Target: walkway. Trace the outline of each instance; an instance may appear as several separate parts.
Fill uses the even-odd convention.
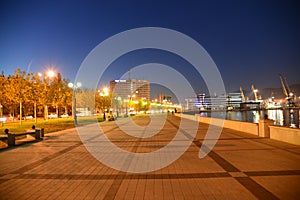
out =
[[[300,199],[300,147],[235,131],[225,128],[216,146],[205,158],[199,159],[198,154],[208,127],[206,124],[200,124],[195,138],[185,153],[178,159],[167,167],[153,172],[143,173],[128,173],[117,171],[102,164],[90,154],[82,143],[75,129],[66,130],[46,135],[45,139],[41,142],[26,144],[13,148],[0,151],[0,199],[85,199],[230,199]],[[178,129],[180,118],[169,115],[163,129],[153,137],[143,139],[134,137],[124,134],[114,122],[100,123],[107,137],[116,145],[129,152],[152,152],[161,148],[170,143]],[[137,124],[144,126],[149,123],[149,118],[143,116],[134,118]],[[96,129],[96,125],[89,125],[81,129],[91,130]],[[128,119],[122,119],[118,121],[126,126]],[[111,160],[117,157],[111,156]]]

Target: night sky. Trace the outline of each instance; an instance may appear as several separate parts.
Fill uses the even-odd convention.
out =
[[[215,62],[223,78],[227,91],[237,91],[240,86],[248,90],[253,82],[257,88],[280,87],[279,73],[283,74],[290,84],[300,83],[299,67],[300,63],[300,4],[296,1],[275,0],[265,1],[258,0],[240,1],[149,1],[109,1],[29,1],[1,0],[0,5],[0,69],[4,70],[5,74],[12,74],[14,69],[18,67],[28,72],[41,72],[52,66],[64,76],[72,81],[75,77],[77,71],[87,54],[101,42],[110,37],[120,32],[139,27],[162,27],[172,29],[186,34],[203,46]],[[189,80],[195,87],[196,92],[201,92],[205,87],[203,81],[193,76],[194,72],[181,60],[166,52],[151,50],[147,52],[137,52],[124,58],[118,59],[106,73],[106,81],[120,78],[129,69],[135,65],[150,62],[168,63],[176,68],[186,76],[190,76]],[[122,70],[114,66],[122,66]]]

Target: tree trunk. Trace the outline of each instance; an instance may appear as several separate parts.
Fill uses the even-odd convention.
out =
[[[57,103],[56,105],[56,113],[58,119],[59,109]]]
[[[13,121],[14,123],[15,117],[15,110],[13,105],[12,110]]]
[[[44,118],[47,122],[48,120],[48,107],[49,106],[45,105],[44,112]]]
[[[34,101],[34,113],[35,123],[37,123],[37,110],[36,101]]]
[[[22,125],[22,101],[20,101],[20,125]]]
[[[0,118],[4,117],[3,116],[3,107],[1,103],[0,104]],[[3,121],[1,119],[1,126],[3,126]]]

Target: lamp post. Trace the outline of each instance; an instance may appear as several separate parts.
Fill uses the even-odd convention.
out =
[[[37,82],[35,79],[34,84],[35,86],[33,87],[35,87],[33,91],[34,99],[34,115],[35,125],[37,122],[37,99],[36,86]]]
[[[121,96],[120,98],[119,96],[115,98],[115,103],[116,103],[115,107],[117,118],[119,117],[119,101],[121,100]],[[121,112],[122,112],[122,111],[121,110]]]
[[[132,93],[130,98],[131,104],[136,104],[134,105],[133,106],[133,110],[135,110],[136,111],[136,115],[137,113],[136,99],[139,97],[137,96],[139,92],[138,91],[137,89],[133,94]],[[135,99],[135,101],[132,100]]]
[[[69,84],[68,82],[68,87],[73,89],[72,102],[73,106],[72,104],[72,115],[74,120],[74,124],[77,126],[78,125],[76,111],[76,90],[82,86],[83,85],[79,82],[78,82],[75,84],[71,82]]]
[[[97,92],[101,92],[99,94],[102,98],[103,96],[105,101],[105,97],[109,96],[109,89],[106,87],[105,86],[102,90],[102,93],[100,90]],[[104,104],[103,108],[104,108],[103,116],[104,122],[106,120],[105,111],[106,113],[105,109],[106,105],[105,107],[105,102],[104,100]]]
[[[47,122],[48,120],[48,107],[47,103],[48,105],[47,94],[48,96],[47,88],[48,84],[50,87],[51,81],[51,79],[56,76],[56,71],[55,71],[52,69],[48,69],[45,73],[44,71],[44,76],[42,73],[38,73],[39,78],[40,77],[43,77],[44,79],[44,88],[46,95],[45,97],[46,99],[44,110],[44,117]]]
[[[128,99],[124,99],[125,104],[126,102],[125,107],[125,116],[123,117],[128,117],[128,105],[129,99]],[[128,95],[128,98],[131,96],[129,95]]]

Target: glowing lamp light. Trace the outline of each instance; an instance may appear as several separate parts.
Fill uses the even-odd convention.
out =
[[[76,85],[77,89],[78,88],[82,86],[81,82],[77,82]]]
[[[69,84],[68,82],[68,87],[71,88],[73,88],[74,84],[70,82]]]
[[[103,90],[104,94],[108,94],[108,90],[109,91],[107,87],[106,86]]]
[[[75,89],[76,88],[80,88],[82,86],[81,82],[77,82],[76,85]],[[74,88],[75,85],[71,82],[69,82],[68,85],[69,88]]]
[[[103,96],[109,96],[109,90],[106,86],[104,89],[103,87],[103,92],[99,92],[101,93],[98,95]]]
[[[46,73],[49,78],[51,78],[55,76],[55,71],[53,70],[48,70],[47,73]]]

